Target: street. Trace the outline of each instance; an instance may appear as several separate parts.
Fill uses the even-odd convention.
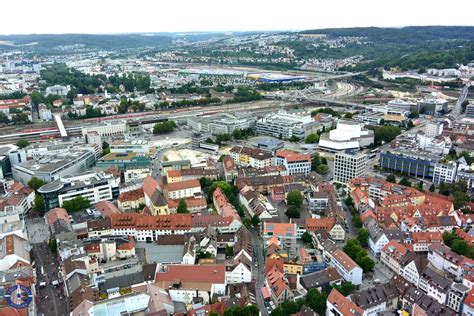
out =
[[[55,255],[52,254],[46,242],[42,243],[33,244],[33,249],[35,257],[36,263],[38,291],[38,311],[44,315],[67,315],[67,305],[64,299],[64,295],[61,284],[57,288],[50,283],[54,280],[58,280],[58,275],[59,263]],[[42,282],[46,282],[46,286],[41,288],[38,286]],[[43,275],[41,267],[43,267],[44,274]]]
[[[256,297],[257,305],[260,311],[262,316],[267,316],[268,314],[267,308],[265,304],[261,290],[262,286],[264,286],[265,278],[264,272],[265,266],[265,260],[263,254],[263,245],[259,235],[258,230],[252,227],[250,230],[252,238],[252,243],[254,246],[255,255],[254,256],[254,266],[252,269],[253,275],[254,273],[255,283]]]

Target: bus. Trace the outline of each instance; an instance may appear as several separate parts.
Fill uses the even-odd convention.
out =
[[[379,152],[380,148],[376,148],[370,151],[371,154],[375,154],[375,153]]]

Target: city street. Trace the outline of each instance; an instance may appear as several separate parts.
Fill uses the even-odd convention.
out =
[[[267,316],[268,312],[262,295],[261,289],[264,284],[265,280],[264,271],[265,265],[264,267],[263,245],[257,229],[251,228],[252,243],[254,246],[255,255],[254,256],[254,262],[253,273],[255,280],[256,298],[258,307],[260,311],[262,316]]]
[[[62,290],[62,285],[55,287],[50,283],[54,280],[58,280],[58,269],[60,265],[56,257],[52,253],[46,243],[33,244],[33,249],[35,257],[37,273],[38,297],[38,311],[44,315],[67,315],[67,305],[64,300],[64,294]],[[46,282],[46,286],[42,288],[38,288],[41,282]],[[42,274],[41,266],[44,270],[44,274]]]

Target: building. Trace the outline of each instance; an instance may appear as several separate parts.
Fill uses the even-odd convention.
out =
[[[305,227],[306,231],[310,232],[314,232],[316,234],[321,231],[329,233],[331,239],[338,241],[345,241],[345,230],[343,226],[339,223],[337,223],[336,218],[330,217],[332,218],[306,218],[305,223]]]
[[[394,240],[390,240],[382,249],[380,257],[381,262],[390,269],[399,275],[400,269],[400,264],[407,253],[408,249],[403,245]]]
[[[441,122],[431,121],[433,122],[428,122],[426,123],[424,133],[425,131],[425,136],[428,137],[434,138],[440,135],[443,131],[443,125]]]
[[[341,249],[332,241],[327,239],[318,242],[318,247],[322,250],[324,259],[326,263],[335,268],[344,280],[353,283],[354,285],[358,285],[362,284],[362,268],[358,265]]]
[[[132,140],[122,141],[124,140],[114,141],[110,146],[110,152],[113,153],[119,153],[124,154],[129,153],[133,153],[146,156],[149,155],[150,149],[148,142],[145,140],[136,139],[138,140]]]
[[[419,289],[423,290],[427,295],[435,300],[441,304],[446,304],[447,300],[448,292],[450,291],[453,281],[442,274],[441,271],[434,269],[429,266],[427,266],[421,275],[420,280],[418,285]]]
[[[285,250],[289,251],[290,255],[296,255],[297,224],[293,223],[281,223],[263,222],[263,230],[262,234],[264,239],[266,240],[270,239],[274,237],[278,238]]]
[[[434,165],[433,174],[433,180],[432,180],[434,184],[438,185],[442,183],[450,183],[448,184],[455,182],[456,177],[457,173],[457,163],[453,162],[446,164],[441,163],[437,163]]]
[[[116,199],[119,195],[119,180],[115,178],[112,174],[89,172],[84,173],[73,176],[66,176],[52,182],[44,185],[37,190],[43,196],[46,209],[49,209],[62,206],[65,201],[73,199],[80,196],[88,200],[92,205],[100,201]]]
[[[304,139],[309,134],[318,130],[323,127],[309,115],[303,116],[289,113],[281,109],[279,112],[270,114],[260,119],[256,123],[256,130],[258,134],[272,136],[281,139],[288,139],[292,137],[296,137],[300,139]]]
[[[258,138],[255,143],[254,146],[260,149],[261,149],[272,152],[272,154],[275,154],[277,150],[282,150],[284,147],[284,143],[283,141],[271,138],[261,137],[263,138]]]
[[[361,177],[365,177],[366,173],[367,163],[367,155],[361,152],[349,151],[343,152],[337,152],[335,155],[333,177],[334,181],[340,183],[345,184],[349,181],[355,178]]]
[[[332,130],[328,133],[323,133],[320,138],[319,143],[319,149],[331,152],[335,152],[350,149],[358,149],[369,146],[374,143],[374,134],[372,130],[364,129],[360,123],[346,120],[339,120],[336,129]]]
[[[327,299],[326,316],[361,316],[365,315],[363,309],[355,304],[349,299],[345,297],[336,289],[332,289]]]
[[[339,285],[342,283],[342,279],[336,269],[331,267],[325,269],[307,274],[299,276],[299,283],[305,292],[312,288],[314,288],[320,291],[325,291],[329,289],[335,285]]]
[[[446,305],[457,313],[461,311],[463,304],[464,299],[465,299],[469,292],[470,288],[469,288],[462,284],[457,283],[453,283],[448,293],[448,297],[447,300]]]
[[[77,174],[88,170],[95,164],[95,153],[91,150],[68,150],[58,153],[48,153],[48,152],[32,157],[32,159],[26,160],[26,156],[19,155],[20,159],[17,164],[12,162],[12,175],[14,180],[27,184],[32,177],[38,178],[48,183],[70,175]]]
[[[195,132],[200,132],[206,134],[216,135],[223,134],[232,134],[234,130],[245,130],[254,127],[256,120],[255,116],[251,115],[243,117],[238,117],[234,115],[227,113],[221,113],[217,115],[207,116],[191,116],[187,118],[187,125],[191,127]]]
[[[438,155],[433,155],[428,153],[424,153],[406,149],[392,149],[388,151],[382,151],[380,155],[380,167],[385,170],[399,172],[403,174],[430,179],[433,178],[435,164],[439,162],[440,158]]]
[[[239,146],[235,146],[230,150],[231,156],[236,164],[241,166],[257,168],[262,168],[267,167],[272,165],[272,156],[271,152],[259,149],[248,147]]]
[[[193,180],[188,180],[166,184],[163,189],[163,193],[167,199],[178,199],[192,197],[196,196],[201,194],[201,188],[199,180],[195,179],[191,179]]]
[[[225,294],[226,282],[226,278],[225,274],[226,270],[224,265],[170,265],[159,266],[155,278],[154,283],[161,288],[167,289],[170,296],[173,301],[189,304],[200,301],[204,304],[208,304],[214,296],[221,296]]]
[[[88,133],[89,133],[93,131],[97,132],[98,135],[103,136],[107,136],[122,135],[126,134],[127,130],[127,126],[125,122],[121,121],[103,121],[93,126],[82,127],[82,134],[84,138]]]
[[[468,104],[466,107],[465,114],[467,118],[474,118],[474,104]]]
[[[130,168],[150,168],[150,159],[145,155],[131,152],[125,153],[113,153],[111,152],[97,161],[96,166],[105,169],[112,167],[116,167],[123,171],[124,171]]]
[[[298,153],[290,151],[284,150],[278,150],[275,155],[274,159],[277,166],[281,165],[285,167],[289,175],[297,174],[301,174],[308,175],[311,171],[311,156],[306,153]]]
[[[69,91],[70,91],[70,87],[69,86],[53,85],[55,86],[50,86],[46,88],[45,95],[47,96],[51,94],[54,95],[62,96],[62,97],[66,96]]]
[[[419,113],[431,115],[439,115],[440,112],[446,112],[448,109],[448,103],[446,100],[438,99],[423,99],[418,102],[418,109]]]
[[[396,312],[398,307],[399,293],[397,289],[394,285],[390,283],[380,284],[373,286],[375,287],[368,288],[351,295],[349,297],[352,302],[364,310],[364,315],[379,315],[385,312]]]

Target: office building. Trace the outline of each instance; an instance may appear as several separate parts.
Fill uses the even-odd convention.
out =
[[[242,117],[238,117],[234,115],[226,113],[222,113],[218,115],[206,116],[193,116],[187,118],[187,125],[191,127],[195,132],[199,132],[206,133],[213,135],[224,134],[232,134],[233,131],[237,129],[244,130],[255,126],[256,118],[253,116]]]
[[[400,173],[429,179],[433,178],[435,164],[439,162],[439,156],[407,149],[408,148],[393,149],[389,151],[382,151],[380,155],[380,167],[385,170],[400,172]]]
[[[309,134],[316,131],[321,128],[321,124],[313,119],[310,115],[303,116],[289,113],[281,109],[278,113],[269,114],[266,116],[258,120],[256,124],[256,128],[257,134],[266,135],[276,137],[281,139],[286,138],[296,137],[300,139],[304,139]]]
[[[110,122],[101,122],[100,124],[92,126],[82,127],[82,135],[85,136],[89,133],[93,131],[97,132],[100,136],[108,136],[121,135],[123,136],[127,131],[127,126],[125,122],[121,121],[114,121]]]
[[[365,153],[352,151],[348,151],[344,152],[339,152],[335,154],[333,177],[334,181],[340,183],[345,184],[349,181],[355,178],[361,177],[365,177],[366,173],[367,163],[367,156]]]
[[[443,112],[447,111],[448,107],[448,103],[446,100],[440,99],[424,99],[418,102],[418,109],[419,113],[431,115],[437,115],[440,113],[438,112]]]
[[[339,120],[336,129],[332,130],[328,133],[323,133],[320,138],[319,147],[322,150],[330,152],[334,152],[351,149],[358,149],[369,146],[374,143],[374,132],[363,128],[362,124],[353,121],[343,120]]]
[[[436,163],[433,170],[433,183],[437,185],[438,185],[442,183],[452,183],[454,182],[456,177],[457,165],[455,162],[452,162],[448,164]]]
[[[20,158],[17,164],[12,163],[12,175],[15,180],[26,184],[33,176],[47,182],[52,182],[62,177],[87,171],[89,169],[95,164],[95,153],[91,150],[72,150],[64,152],[56,153],[52,152],[48,152],[35,156],[28,160],[19,152],[17,153]]]
[[[136,140],[128,140],[124,141],[122,140],[113,142],[110,146],[110,152],[113,153],[133,153],[147,156],[149,154],[150,148],[147,141],[138,139]]]
[[[266,150],[272,152],[274,155],[276,151],[284,148],[284,142],[276,139],[263,137],[256,140],[254,146],[260,149]]]
[[[66,176],[55,181],[44,185],[37,190],[43,196],[46,209],[49,210],[49,209],[62,206],[64,201],[70,200],[80,196],[89,200],[92,205],[100,201],[117,199],[119,195],[119,179],[114,178],[113,174],[103,173],[87,172],[82,174]]]

